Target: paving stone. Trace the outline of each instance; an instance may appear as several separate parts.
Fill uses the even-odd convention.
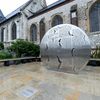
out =
[[[88,70],[84,70],[78,74],[66,73],[49,70],[45,69],[41,64],[42,63],[29,63],[25,64],[19,65],[14,65],[4,68],[6,67],[0,67],[0,100],[100,100],[100,67],[96,67],[94,68],[90,66],[85,68],[90,69]],[[20,94],[23,93],[24,90],[24,94],[29,94],[29,96],[25,97],[26,96]],[[33,90],[33,89],[37,91],[35,93]],[[27,91],[28,88],[28,93]],[[31,86],[31,90],[30,88]]]

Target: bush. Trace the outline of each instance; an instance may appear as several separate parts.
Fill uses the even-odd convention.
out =
[[[12,58],[12,55],[7,51],[0,51],[0,59],[7,59]]]
[[[0,50],[3,50],[4,49],[4,45],[1,41],[0,43]]]
[[[91,57],[94,58],[100,58],[100,47],[98,46],[97,46],[95,51],[92,53]]]
[[[16,40],[14,43],[13,41],[11,47],[9,47],[9,49],[10,51],[15,53],[16,55],[16,57],[28,57],[32,56],[36,57],[39,56],[40,52],[40,47],[39,46],[34,44],[35,43],[30,42],[20,39]]]

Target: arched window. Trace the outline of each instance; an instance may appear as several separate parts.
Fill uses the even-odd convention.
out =
[[[32,24],[30,28],[30,37],[31,41],[37,41],[37,28],[35,24]]]
[[[4,28],[2,28],[1,31],[1,42],[4,42]]]
[[[44,20],[43,18],[40,22],[40,39],[41,41],[45,33],[45,25]]]
[[[60,15],[56,15],[52,20],[52,27],[60,24],[63,24],[63,20],[61,16]]]
[[[11,32],[12,40],[16,39],[17,35],[17,28],[16,23],[13,23],[12,25]]]
[[[100,1],[99,0],[91,7],[90,12],[90,30],[91,32],[100,31]]]

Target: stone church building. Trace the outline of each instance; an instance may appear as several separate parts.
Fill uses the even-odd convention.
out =
[[[30,0],[24,4],[20,7],[15,10],[5,17],[3,14],[1,10],[0,11],[0,41],[4,43],[6,47],[7,46],[10,45],[11,42],[17,39],[23,39],[27,40],[32,41],[35,43],[40,44],[40,42],[46,32],[55,25],[68,23],[69,24],[73,24],[79,27],[85,31],[91,40],[92,45],[99,45],[100,43],[100,21],[100,0],[59,0],[56,2],[48,6],[47,5],[45,0]]]

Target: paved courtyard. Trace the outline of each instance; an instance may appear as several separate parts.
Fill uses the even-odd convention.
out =
[[[57,72],[49,70],[47,70],[43,67],[42,67],[41,63],[28,63],[26,64],[14,65],[7,67],[1,66],[0,69],[0,100],[100,100],[100,70],[99,66],[98,68],[89,66],[78,74],[65,73],[61,72]]]

